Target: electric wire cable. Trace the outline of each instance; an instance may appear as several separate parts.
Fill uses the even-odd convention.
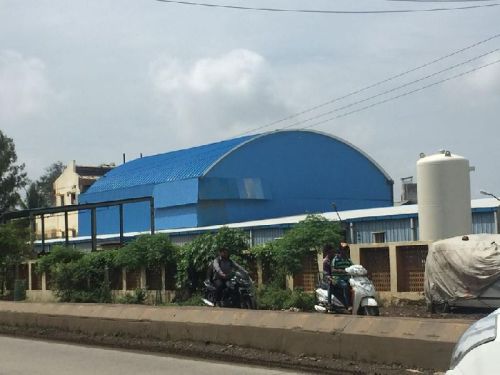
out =
[[[385,103],[402,98],[407,96],[424,90],[429,88],[464,76],[499,63],[500,63],[500,59],[491,62],[450,77],[429,84],[410,91],[405,92],[396,96],[391,97],[371,104],[346,113],[341,114],[321,121],[305,127],[300,129],[307,129],[315,127],[334,120],[348,116]]]
[[[495,7],[500,5],[500,3],[484,4],[455,7],[432,8],[424,9],[402,9],[380,10],[363,10],[359,11],[341,10],[300,9],[271,8],[257,7],[253,7],[207,3],[196,2],[177,0],[155,0],[159,2],[183,5],[192,6],[214,8],[219,8],[235,10],[252,11],[266,12],[285,13],[334,14],[380,14],[403,13],[415,13],[432,12],[468,10],[480,8]]]
[[[347,109],[359,104],[366,102],[373,99],[393,92],[409,86],[413,84],[418,83],[448,71],[452,70],[500,51],[500,48],[498,48],[477,56],[476,56],[464,61],[445,68],[441,70],[419,78],[412,81],[407,82],[403,84],[368,97],[345,105],[341,107],[322,113],[306,119],[301,120],[286,126],[279,128],[282,129],[286,129],[327,116],[327,115]]]
[[[462,48],[418,66],[376,82],[350,92],[344,95],[331,99],[327,101],[277,120],[259,126],[238,134],[237,136],[243,136],[254,132],[295,118],[307,113],[309,113],[318,109],[342,100],[379,86],[383,84],[404,76],[427,67],[451,57],[486,43],[492,40],[500,37],[500,33],[499,33]]]

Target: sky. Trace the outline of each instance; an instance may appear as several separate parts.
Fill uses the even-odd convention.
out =
[[[231,138],[261,126],[260,132],[274,130],[312,117],[321,116],[291,127],[305,127],[499,60],[500,37],[393,80],[287,121],[264,126],[424,64],[500,33],[500,6],[456,11],[373,14],[330,14],[263,12],[198,7],[147,0],[88,0],[84,1],[50,0],[2,0],[0,4],[0,129],[15,142],[19,160],[25,164],[29,177],[36,180],[52,162],[76,160],[78,164],[121,163],[123,153],[131,159]],[[378,162],[395,181],[395,198],[399,197],[400,178],[416,175],[416,163],[420,153],[431,154],[444,148],[467,158],[476,169],[471,175],[472,197],[479,197],[480,188],[500,194],[500,174],[498,168],[500,157],[500,64],[494,64],[474,72],[358,112],[325,122],[311,128],[338,136],[361,148]],[[491,2],[430,2],[371,0],[347,1],[305,0],[212,0],[213,4],[352,11],[422,9],[498,3]],[[415,84],[408,83],[431,75]],[[473,61],[451,69],[468,60]]]

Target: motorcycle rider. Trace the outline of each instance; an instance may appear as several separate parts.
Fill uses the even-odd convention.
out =
[[[324,256],[323,263],[323,282],[328,284],[328,295],[327,299],[328,305],[330,307],[333,291],[334,286],[332,282],[332,262],[334,253],[332,245],[328,244],[324,246],[323,251]]]
[[[342,292],[343,302],[347,309],[351,308],[350,307],[349,288],[349,276],[346,272],[345,269],[353,264],[349,256],[349,246],[345,241],[341,241],[338,251],[332,261],[332,280],[334,285],[341,289]]]
[[[229,254],[229,250],[225,247],[219,247],[219,256],[215,258],[213,262],[214,278],[214,285],[216,288],[215,297],[216,305],[220,306],[224,290],[226,287],[226,283],[230,276],[233,271],[238,270],[246,274],[248,273],[244,268],[234,261],[230,259]]]

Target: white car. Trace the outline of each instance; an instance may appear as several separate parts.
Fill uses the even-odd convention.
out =
[[[455,347],[452,356],[450,366],[450,370],[446,372],[446,375],[463,375],[470,374],[481,375],[500,374],[500,330],[500,309],[498,309],[486,317],[479,320],[471,325],[460,338]]]

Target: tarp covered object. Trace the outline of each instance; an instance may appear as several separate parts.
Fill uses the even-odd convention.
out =
[[[478,235],[468,235],[466,240],[461,237],[455,237],[435,242],[430,245],[426,261],[424,287],[427,302],[441,303],[458,299],[466,299],[475,298],[480,295],[483,290],[500,278],[500,235],[482,234]]]

